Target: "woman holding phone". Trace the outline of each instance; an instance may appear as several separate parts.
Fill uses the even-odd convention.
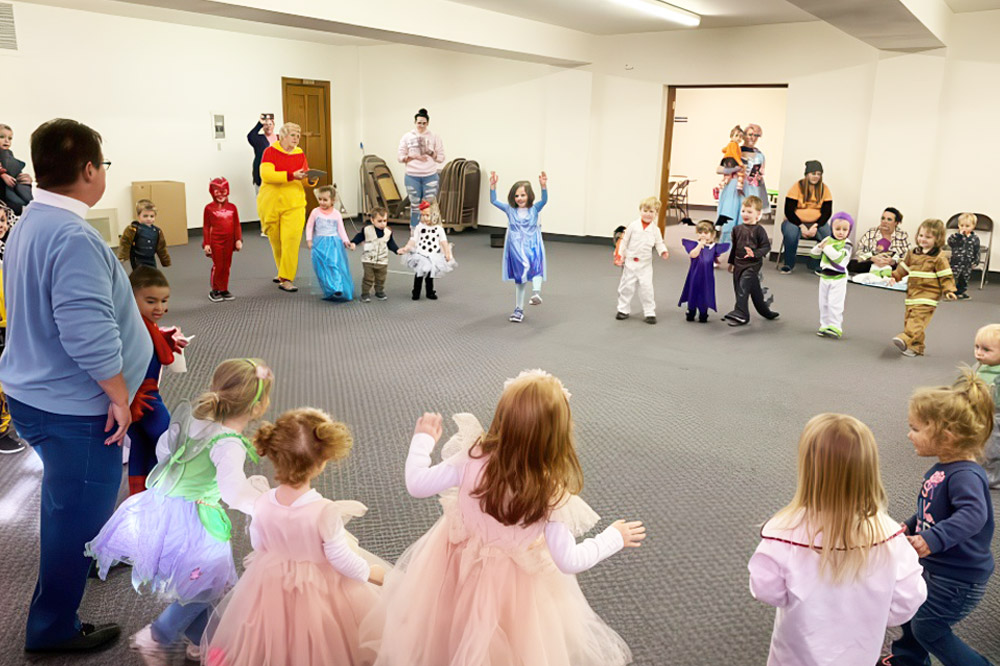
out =
[[[301,127],[294,123],[285,123],[278,132],[278,140],[264,151],[259,170],[261,182],[257,203],[262,229],[269,239],[277,270],[277,276],[274,280],[281,290],[288,292],[299,291],[294,282],[297,273],[298,253],[305,224],[306,199],[303,184],[305,179],[312,188],[318,181],[309,179],[309,168],[305,154],[298,146],[301,136]]]
[[[405,184],[410,202],[410,221],[411,229],[420,222],[419,206],[422,200],[437,196],[439,184],[438,166],[446,161],[442,139],[428,129],[429,115],[426,109],[420,108],[414,117],[414,129],[404,134],[399,143],[397,156],[399,161],[406,165]]]

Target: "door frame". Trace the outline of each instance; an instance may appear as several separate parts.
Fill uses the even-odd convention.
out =
[[[333,174],[332,149],[333,132],[331,118],[331,81],[287,77],[281,76],[283,123],[288,121],[288,98],[286,91],[289,85],[318,86],[324,90],[326,105],[326,118],[328,138],[324,145],[325,150],[326,162],[330,171],[327,177],[331,185],[334,181]]]
[[[788,88],[788,83],[774,83],[770,84],[704,84],[666,85],[666,112],[660,186],[660,200],[661,204],[658,216],[658,225],[662,234],[665,230],[669,198],[669,185],[670,165],[677,89],[719,88]]]

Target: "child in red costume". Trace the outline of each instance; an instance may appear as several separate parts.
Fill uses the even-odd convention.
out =
[[[239,218],[236,206],[228,201],[230,188],[227,179],[219,177],[211,180],[209,190],[213,200],[204,208],[203,237],[204,254],[212,259],[210,301],[215,302],[234,299],[233,295],[227,290],[233,252],[241,250],[243,244]]]

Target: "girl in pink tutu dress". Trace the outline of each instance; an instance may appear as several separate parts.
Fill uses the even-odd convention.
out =
[[[631,653],[624,640],[592,611],[581,591],[575,576],[625,547],[638,547],[646,534],[641,522],[617,521],[595,537],[578,544],[574,538],[591,529],[600,518],[577,496],[583,480],[573,441],[569,395],[557,378],[536,369],[507,382],[490,428],[486,434],[472,414],[455,415],[459,431],[442,449],[443,463],[431,466],[430,454],[443,431],[440,414],[424,414],[417,422],[404,472],[409,493],[418,498],[441,493],[444,516],[403,554],[387,578],[381,603],[363,624],[361,633],[379,666],[482,666],[486,665],[611,666],[631,663]]]
[[[355,501],[330,501],[311,488],[309,483],[323,471],[328,461],[346,458],[353,444],[348,428],[317,409],[303,408],[285,412],[272,424],[263,424],[253,440],[258,452],[272,461],[279,486],[258,498],[253,507],[250,535],[254,549],[243,577],[215,612],[204,637],[203,652],[207,666],[242,666],[247,665],[292,666],[326,665],[349,666],[359,663],[359,623],[378,602],[378,588],[368,584],[382,585],[385,569],[374,556],[357,550],[357,541],[343,526],[352,517],[364,515],[366,507]]]
[[[96,558],[99,576],[105,578],[109,568],[118,561],[132,565],[132,582],[137,591],[151,591],[172,602],[151,625],[147,625],[131,638],[132,647],[146,654],[187,653],[189,658],[200,659],[199,645],[212,608],[237,581],[230,540],[232,525],[220,502],[249,515],[256,499],[269,487],[263,477],[246,478],[243,468],[248,455],[255,462],[259,459],[242,431],[267,409],[273,378],[270,369],[259,359],[231,359],[219,364],[214,373],[210,391],[200,396],[193,411],[186,402],[174,411],[172,424],[157,443],[157,465],[147,478],[147,490],[127,498],[86,549],[87,555]]]

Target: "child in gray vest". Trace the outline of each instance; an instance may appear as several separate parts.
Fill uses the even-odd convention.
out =
[[[371,300],[371,290],[374,285],[375,298],[386,301],[385,284],[388,268],[389,252],[402,253],[392,237],[392,231],[387,228],[388,212],[384,207],[376,207],[371,212],[371,224],[365,226],[351,241],[353,250],[355,245],[362,244],[362,257],[363,275],[361,301],[368,304]]]

